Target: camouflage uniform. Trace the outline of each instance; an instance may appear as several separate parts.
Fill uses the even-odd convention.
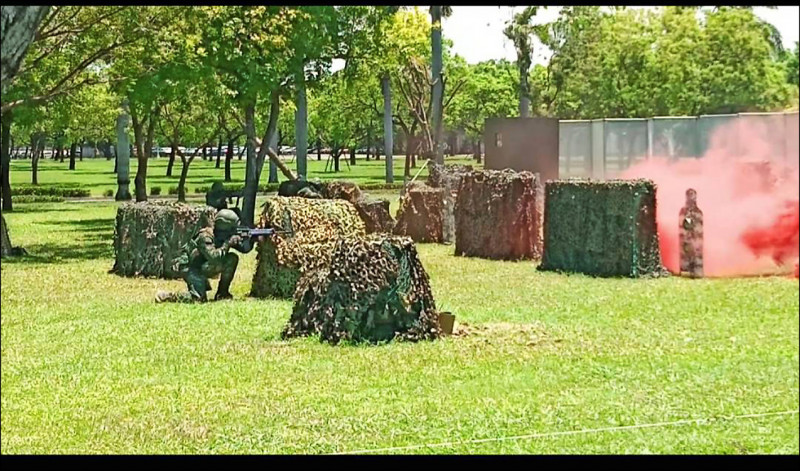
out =
[[[703,214],[697,205],[697,194],[695,190],[689,189],[686,193],[686,205],[681,209],[679,214],[680,220],[679,228],[680,250],[680,270],[681,274],[687,274],[693,278],[703,277]]]
[[[288,180],[281,183],[278,190],[278,195],[290,197],[294,196],[317,199],[322,198],[322,187],[321,183],[317,181],[297,180]]]
[[[235,232],[240,219],[230,210],[221,210],[217,215],[214,229],[206,227],[201,229],[183,248],[181,255],[174,262],[174,269],[181,274],[187,285],[189,291],[180,293],[159,292],[156,296],[156,302],[207,302],[206,292],[212,289],[208,278],[221,277],[214,300],[233,298],[229,289],[237,268],[239,259],[235,253],[229,252],[232,248],[246,254],[253,248],[251,239],[242,240]]]

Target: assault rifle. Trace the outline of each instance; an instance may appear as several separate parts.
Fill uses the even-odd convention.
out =
[[[244,239],[262,236],[267,236],[275,234],[281,234],[290,237],[294,237],[294,231],[292,226],[290,214],[287,211],[284,215],[284,221],[283,228],[251,228],[244,226],[238,226],[235,233]]]

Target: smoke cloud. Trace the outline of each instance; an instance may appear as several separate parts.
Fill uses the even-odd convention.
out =
[[[704,270],[706,276],[722,277],[772,274],[797,274],[798,236],[800,229],[799,173],[797,155],[787,158],[781,143],[771,142],[769,131],[750,124],[732,123],[717,129],[712,136],[710,148],[701,159],[680,159],[676,161],[655,157],[633,166],[622,174],[620,178],[649,178],[657,184],[657,222],[663,263],[673,274],[679,271],[679,212],[685,202],[685,192],[689,187],[697,190],[699,207],[704,213]]]

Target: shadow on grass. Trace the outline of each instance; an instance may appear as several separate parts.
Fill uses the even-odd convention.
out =
[[[38,205],[62,205],[66,202],[39,202],[37,203],[15,203],[13,211],[4,211],[4,214],[42,213],[49,212],[67,212],[78,211],[80,208],[68,207],[42,207]]]
[[[49,221],[44,224],[50,226],[68,226],[64,229],[54,229],[59,233],[64,232],[61,243],[55,242],[26,245],[22,247],[27,251],[27,255],[5,259],[2,263],[28,263],[32,264],[61,263],[113,257],[114,218],[96,218],[67,221]]]
[[[88,243],[80,245],[64,245],[53,243],[28,245],[23,247],[28,253],[22,256],[4,258],[2,264],[51,264],[90,260],[102,258],[107,258],[113,256],[113,247],[111,243],[104,241],[102,242]]]

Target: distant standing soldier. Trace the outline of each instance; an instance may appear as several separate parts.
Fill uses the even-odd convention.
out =
[[[174,293],[159,291],[156,295],[156,302],[207,302],[206,292],[212,289],[208,279],[221,276],[214,300],[232,299],[229,289],[238,265],[238,256],[229,249],[234,249],[242,253],[247,253],[253,249],[252,239],[243,239],[235,232],[240,223],[239,217],[231,209],[222,209],[216,215],[213,228],[205,227],[199,230],[183,248],[180,256],[175,259],[173,267],[184,279],[188,288],[188,292]]]
[[[222,182],[217,181],[212,184],[210,189],[206,194],[206,205],[210,206],[218,210],[229,209],[236,213],[239,218],[241,218],[241,211],[238,207],[228,208],[227,202],[228,194],[225,189]]]
[[[223,186],[222,182],[217,181],[212,184],[210,189],[206,195],[206,204],[219,210],[226,209],[228,208],[227,203],[227,196]]]
[[[680,237],[680,270],[681,274],[687,274],[693,278],[698,278],[703,277],[703,214],[697,205],[697,192],[691,188],[686,191],[686,204],[680,211],[679,215],[680,219],[679,229]]]

